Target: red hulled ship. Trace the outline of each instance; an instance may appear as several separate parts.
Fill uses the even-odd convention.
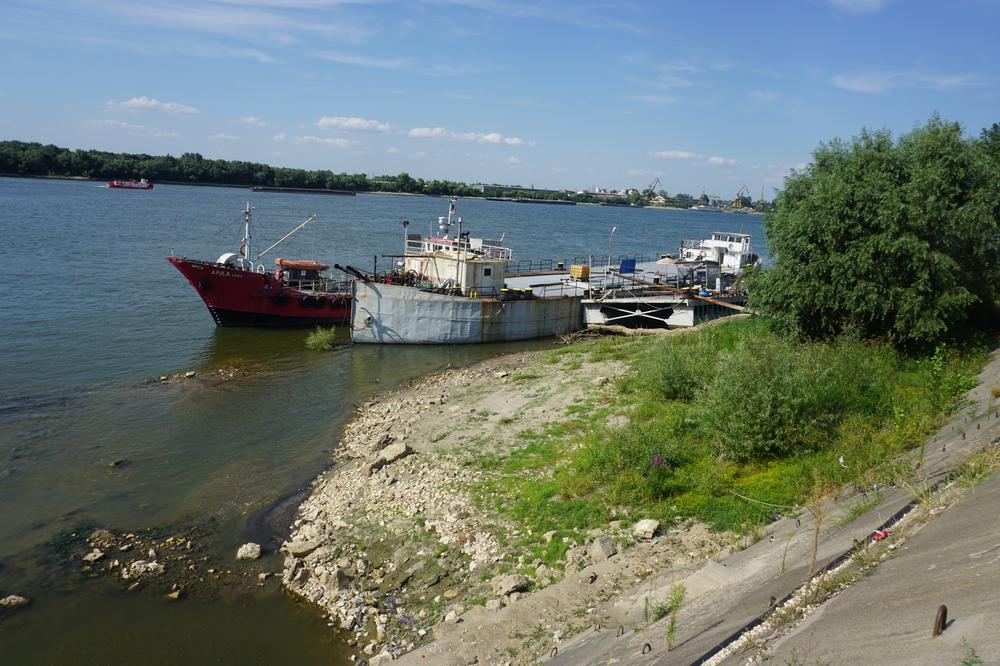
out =
[[[112,180],[105,185],[106,188],[119,189],[127,189],[150,190],[154,188],[154,184],[146,179],[139,180]]]
[[[217,325],[222,326],[293,326],[330,325],[348,320],[351,312],[351,286],[349,281],[339,280],[323,273],[330,266],[314,261],[276,258],[274,270],[270,270],[258,259],[315,219],[315,214],[253,259],[249,259],[251,243],[250,225],[251,209],[248,202],[244,213],[244,236],[239,253],[225,253],[215,262],[170,256],[166,259],[179,270],[202,298]]]

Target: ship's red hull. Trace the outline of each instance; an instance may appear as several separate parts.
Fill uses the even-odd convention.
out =
[[[217,263],[174,257],[166,258],[183,275],[203,300],[218,326],[296,326],[329,325],[347,321],[351,313],[351,295],[347,293],[318,294],[288,287],[269,273],[252,272]]]

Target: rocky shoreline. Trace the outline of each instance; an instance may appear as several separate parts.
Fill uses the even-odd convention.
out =
[[[310,495],[299,508],[285,552],[283,584],[291,593],[320,607],[370,664],[382,663],[434,642],[452,655],[435,663],[520,663],[533,660],[542,647],[540,634],[569,635],[593,625],[593,610],[621,590],[660,570],[687,566],[717,552],[724,538],[691,523],[662,526],[627,514],[603,528],[568,536],[545,533],[544,539],[562,538],[567,547],[565,557],[549,567],[523,547],[524,532],[517,523],[484,503],[478,489],[496,473],[480,462],[484,452],[502,458],[525,444],[518,434],[564,420],[567,408],[585,401],[604,401],[610,396],[612,378],[626,370],[620,362],[611,360],[584,364],[555,361],[545,352],[523,352],[436,374],[361,405],[355,419],[346,426],[336,454],[339,463],[315,480]]]

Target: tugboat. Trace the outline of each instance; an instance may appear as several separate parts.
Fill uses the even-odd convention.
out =
[[[146,179],[144,178],[137,181],[135,180],[112,180],[105,185],[106,188],[119,189],[153,190],[154,184]]]
[[[315,219],[313,215],[269,247],[251,259],[251,207],[248,201],[243,211],[244,233],[238,254],[231,252],[221,255],[215,262],[172,256],[165,257],[187,280],[201,297],[218,326],[297,326],[330,325],[347,321],[351,314],[351,286],[349,281],[336,279],[323,273],[329,266],[312,260],[276,259],[273,272],[258,260]]]

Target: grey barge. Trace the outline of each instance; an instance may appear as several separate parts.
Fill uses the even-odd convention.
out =
[[[583,325],[581,303],[585,291],[578,286],[560,283],[535,289],[508,287],[506,268],[512,253],[498,241],[472,237],[462,231],[462,219],[457,217],[458,235],[451,235],[456,204],[452,198],[448,216],[439,218],[439,235],[423,238],[418,234],[407,234],[404,254],[396,258],[395,270],[381,275],[368,275],[349,267],[344,269],[355,277],[351,335],[354,342],[380,344],[457,344],[513,341],[552,336],[581,329]]]

